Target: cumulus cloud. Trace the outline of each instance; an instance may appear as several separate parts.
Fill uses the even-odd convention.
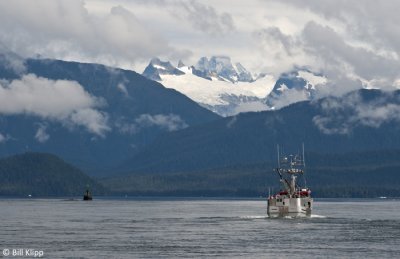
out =
[[[321,73],[329,79],[329,87],[323,87],[315,92],[317,97],[323,97],[329,95],[342,95],[349,92],[363,87],[393,89],[400,75],[400,63],[398,59],[391,58],[382,56],[372,50],[350,44],[332,27],[318,23],[314,21],[309,21],[304,26],[301,32],[296,35],[286,35],[281,32],[279,28],[271,27],[255,32],[254,35],[258,39],[262,51],[272,57],[271,64],[267,64],[268,69],[274,72],[277,77],[281,72],[285,72],[304,66],[315,72]],[[297,92],[293,92],[290,96],[294,97]],[[304,99],[300,97],[297,99]]]
[[[379,86],[382,87],[392,86],[400,75],[400,63],[398,60],[381,56],[373,51],[360,47],[352,46],[346,42],[341,36],[330,27],[318,25],[314,22],[309,22],[304,29],[303,33],[304,45],[305,50],[310,54],[323,61],[323,70],[328,72],[333,72],[328,75],[335,80],[335,75],[346,75],[350,78],[359,78],[361,83],[364,79],[367,86],[373,86],[373,80],[381,79],[385,79],[386,83],[381,80]]]
[[[47,127],[47,125],[43,124],[39,124],[39,126],[35,135],[35,138],[38,142],[43,143],[49,140],[50,136],[46,131]]]
[[[386,93],[382,96],[375,98],[371,101],[367,101],[361,96],[359,92],[353,92],[341,98],[331,97],[324,99],[319,105],[323,113],[314,117],[313,122],[324,134],[350,134],[357,126],[364,126],[378,128],[384,123],[391,121],[400,122],[400,99],[391,92]]]
[[[275,77],[279,77],[283,73],[289,72],[299,67],[308,68],[317,73],[322,72],[322,69],[316,61],[316,58],[305,51],[305,45],[300,32],[293,35],[282,32],[280,28],[272,26],[273,27],[267,27],[263,29],[257,30],[252,33],[253,38],[257,43],[257,49],[264,58],[260,63],[261,69],[266,73],[274,75]]]
[[[185,121],[181,119],[179,115],[173,114],[158,114],[154,115],[148,114],[142,114],[136,118],[133,123],[130,123],[125,120],[121,120],[116,123],[116,127],[118,128],[121,133],[128,134],[135,134],[145,128],[153,127],[157,127],[169,131],[174,131],[185,128],[188,126]]]
[[[28,74],[17,80],[10,81],[8,84],[0,83],[0,113],[7,115],[23,114],[34,115],[46,119],[58,121],[68,126],[83,126],[90,132],[102,136],[109,130],[107,123],[107,116],[94,108],[104,105],[104,100],[92,96],[83,89],[84,88],[75,81],[59,80],[51,80],[44,78],[38,77],[32,74]]]
[[[308,67],[311,71],[324,74],[330,80],[333,91],[324,89],[316,92],[321,95],[343,93],[362,87],[398,87],[400,80],[400,32],[398,28],[400,17],[397,11],[400,7],[400,2],[395,0],[380,1],[366,0],[347,1],[343,0],[334,1],[328,0],[310,1],[288,0],[250,0],[245,3],[240,0],[219,1],[207,0],[163,0],[151,1],[137,0],[133,1],[117,0],[104,1],[100,0],[75,1],[61,0],[45,0],[31,1],[16,0],[12,1],[0,1],[0,41],[13,50],[23,56],[31,56],[38,53],[45,57],[104,63],[108,65],[132,68],[131,63],[142,62],[141,70],[151,57],[159,56],[175,62],[181,59],[186,63],[193,64],[202,56],[221,55],[230,56],[255,72],[277,75],[297,67]]]
[[[40,77],[33,74],[24,75],[24,76],[19,80],[13,80],[7,85],[2,85],[0,89],[0,112],[7,114],[26,113],[32,113],[44,117],[52,117],[63,116],[70,113],[74,110],[92,106],[100,101],[93,98],[75,81],[59,80],[55,81]]]
[[[106,132],[111,130],[109,126],[107,124],[108,120],[108,116],[106,114],[92,108],[82,108],[84,109],[77,110],[70,114],[68,118],[68,121],[72,122],[74,125],[78,125],[86,127],[86,129],[90,132],[98,135],[104,137],[104,136]]]
[[[348,2],[344,0],[332,1],[328,0],[314,1],[307,1],[307,2],[295,0],[286,0],[285,2],[302,10],[307,9],[324,17],[324,18],[337,24],[341,24],[344,29],[344,33],[343,37],[348,39],[361,41],[366,43],[365,47],[368,47],[383,56],[398,56],[400,49],[400,32],[396,28],[400,22],[400,18],[397,11],[400,6],[399,2],[395,0],[390,0],[379,2],[371,0],[355,1]]]
[[[264,58],[261,63],[266,71],[271,71],[276,75],[300,67],[306,67],[314,72],[321,73],[329,79],[328,87],[315,90],[316,97],[323,97],[329,95],[339,96],[360,88],[382,88],[389,90],[398,87],[400,76],[400,31],[394,28],[400,23],[400,19],[395,10],[400,7],[400,2],[390,0],[383,3],[369,0],[365,1],[331,1],[327,0],[317,1],[308,1],[286,0],[282,1],[270,0],[263,3],[269,7],[272,12],[266,14],[266,20],[263,29],[258,29],[253,32],[253,36]],[[273,14],[279,13],[279,17]]]
[[[160,34],[151,28],[147,27],[139,21],[133,12],[119,5],[111,7],[107,14],[97,15],[89,12],[84,1],[52,0],[40,0],[35,2],[16,0],[9,2],[0,1],[0,40],[6,45],[12,47],[12,50],[25,56],[31,56],[38,54],[48,57],[67,59],[96,61],[110,65],[119,65],[130,64],[142,59],[147,60],[151,57],[176,52]]]

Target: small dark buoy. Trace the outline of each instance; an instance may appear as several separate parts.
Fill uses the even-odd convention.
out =
[[[83,200],[88,201],[93,199],[92,196],[91,191],[90,193],[89,189],[86,189],[85,194],[84,192]]]

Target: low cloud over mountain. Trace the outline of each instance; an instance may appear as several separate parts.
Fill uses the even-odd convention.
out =
[[[396,122],[400,122],[400,97],[398,92],[383,92],[377,97],[369,101],[364,100],[367,99],[362,96],[362,92],[352,92],[340,98],[334,97],[329,97],[322,100],[319,104],[322,114],[314,117],[313,120],[314,124],[325,134],[342,134],[347,135],[352,133],[355,128],[364,126],[378,128],[383,124],[389,121]]]
[[[44,59],[27,59],[22,62],[26,70],[26,74],[18,74],[9,69],[8,62],[0,62],[0,155],[8,155],[28,151],[37,151],[54,153],[94,174],[105,171],[107,167],[115,166],[150,142],[160,134],[181,129],[196,124],[210,121],[220,117],[205,109],[178,92],[169,89],[134,72],[99,65]]]
[[[13,115],[24,114],[37,116],[42,118],[61,122],[67,127],[76,125],[85,127],[90,132],[102,136],[110,129],[107,123],[107,115],[95,108],[106,105],[105,101],[101,98],[95,97],[86,92],[82,86],[75,81],[61,80],[51,80],[31,74],[27,74],[20,79],[13,80],[10,82],[0,82],[0,114]]]

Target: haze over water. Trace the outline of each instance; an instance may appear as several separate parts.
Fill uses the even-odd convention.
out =
[[[316,200],[312,218],[295,219],[291,218],[269,219],[266,215],[266,200],[167,199],[99,199],[89,202],[54,199],[1,199],[0,204],[0,249],[32,248],[38,250],[43,250],[45,258],[103,258],[208,257],[212,256],[258,258],[298,258],[315,257],[370,258],[397,257],[400,251],[400,200]]]

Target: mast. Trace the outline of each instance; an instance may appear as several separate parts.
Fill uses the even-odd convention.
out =
[[[304,145],[304,141],[302,144],[302,152],[303,168],[303,173],[304,187],[307,188],[307,185],[305,173],[306,170],[305,169],[306,166],[305,161],[305,156]]]
[[[279,148],[279,144],[277,144],[277,154],[278,164],[278,168],[280,168],[280,159]]]

